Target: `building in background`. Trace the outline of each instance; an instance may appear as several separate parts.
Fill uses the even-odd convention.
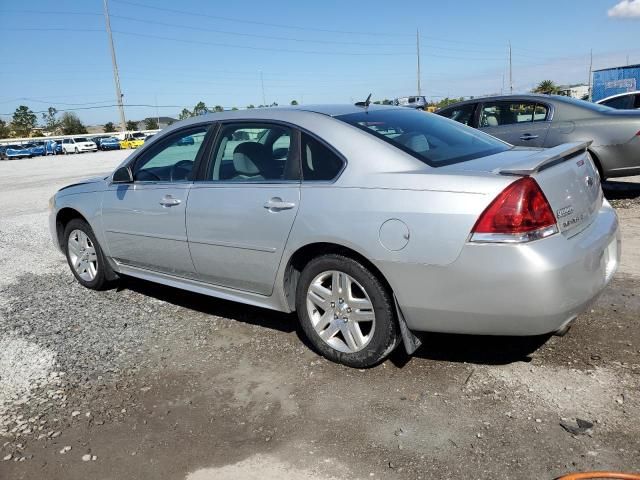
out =
[[[581,99],[588,99],[589,91],[589,86],[584,84],[575,84],[577,85],[560,86],[559,89],[558,94],[574,98]]]
[[[640,64],[604,69],[593,71],[593,84],[592,99],[594,102],[613,95],[640,90]]]

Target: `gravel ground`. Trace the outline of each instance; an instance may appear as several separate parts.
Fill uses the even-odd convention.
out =
[[[640,185],[630,178],[608,183],[605,191],[618,210],[623,231],[623,260],[618,274],[598,302],[562,337],[524,339],[426,335],[424,346],[410,359],[399,349],[390,360],[371,370],[354,370],[330,363],[308,349],[293,316],[239,305],[128,278],[115,291],[95,292],[81,288],[74,280],[62,256],[51,246],[46,223],[48,198],[57,188],[76,179],[108,172],[124,158],[125,151],[8,162],[0,162],[0,236],[0,473],[0,478],[129,479],[242,479],[435,478],[550,479],[569,471],[592,469],[640,470],[640,247]]]

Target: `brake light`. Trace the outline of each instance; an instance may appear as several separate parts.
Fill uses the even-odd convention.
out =
[[[471,242],[494,242],[521,243],[543,238],[558,232],[557,222],[549,203],[536,181],[530,177],[524,177],[511,184],[498,195],[479,217],[472,231]]]

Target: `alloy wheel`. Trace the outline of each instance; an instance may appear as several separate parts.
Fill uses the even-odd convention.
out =
[[[98,269],[98,261],[95,248],[91,240],[86,233],[81,230],[76,229],[71,232],[68,239],[68,250],[70,261],[74,270],[78,276],[84,280],[89,282],[95,279]]]
[[[366,347],[372,339],[375,328],[375,314],[372,302],[363,286],[351,276],[343,272],[335,270],[329,270],[321,273],[315,277],[308,287],[306,299],[307,311],[313,327],[321,339],[332,348],[343,353],[354,353],[360,351]]]

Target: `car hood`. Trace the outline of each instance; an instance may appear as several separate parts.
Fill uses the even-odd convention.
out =
[[[57,191],[58,195],[64,195],[97,191],[104,189],[108,180],[109,176],[102,176],[98,177],[94,177],[83,180],[66,186]]]

